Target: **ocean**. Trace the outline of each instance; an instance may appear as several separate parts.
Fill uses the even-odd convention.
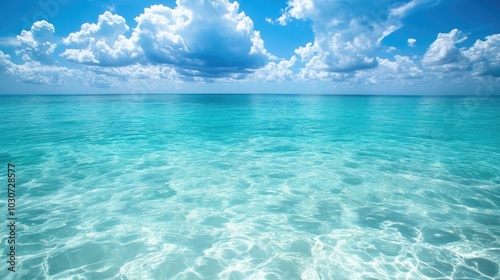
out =
[[[211,95],[0,95],[0,178],[4,189],[0,198],[5,225],[1,231],[2,252],[0,279],[446,279],[500,279],[500,97],[490,96],[449,97],[403,96],[257,95]],[[9,271],[9,224],[15,216],[15,272]],[[9,214],[7,185],[10,172],[15,172],[15,213]]]

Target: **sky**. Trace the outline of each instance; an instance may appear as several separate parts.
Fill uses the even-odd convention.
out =
[[[485,95],[500,94],[500,0],[283,0],[172,0],[164,1],[102,0],[25,0],[4,2],[0,14],[0,93],[271,93],[336,94],[392,94]]]

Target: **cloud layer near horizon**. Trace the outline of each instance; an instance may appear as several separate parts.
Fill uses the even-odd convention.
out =
[[[267,22],[285,26],[294,20],[311,22],[315,40],[301,46],[296,46],[293,57],[279,59],[268,51],[259,31],[255,29],[253,20],[240,9],[238,2],[225,0],[198,1],[194,0],[177,0],[175,8],[157,4],[146,8],[137,16],[133,27],[120,15],[107,11],[98,16],[95,22],[84,23],[81,28],[60,39],[54,37],[56,27],[46,21],[35,22],[29,30],[24,30],[17,37],[15,54],[21,58],[20,62],[15,63],[11,56],[0,50],[0,70],[25,83],[59,85],[74,85],[88,87],[128,87],[139,83],[181,83],[190,81],[199,82],[278,82],[291,81],[332,83],[333,86],[382,85],[391,80],[395,86],[416,84],[452,76],[458,84],[464,76],[473,77],[490,76],[498,81],[500,76],[500,34],[492,34],[468,47],[460,47],[467,39],[467,35],[456,28],[447,33],[438,33],[423,55],[383,55],[398,50],[392,46],[384,46],[382,40],[401,27],[403,18],[413,10],[428,4],[428,0],[414,0],[405,2],[379,1],[368,2],[359,0],[349,2],[334,0],[290,0],[280,16],[274,20],[267,18]],[[409,48],[415,47],[416,39],[410,37],[407,42]]]

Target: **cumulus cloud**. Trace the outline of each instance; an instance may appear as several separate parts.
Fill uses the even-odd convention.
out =
[[[8,54],[4,54],[0,49],[0,71],[6,71],[9,67],[12,64],[10,60],[10,56]]]
[[[48,63],[53,61],[52,56],[57,44],[52,43],[55,30],[53,25],[45,21],[39,21],[34,23],[29,31],[24,30],[17,37],[20,43],[16,52],[17,55],[21,55],[23,60],[22,64],[13,63],[10,56],[2,51],[0,51],[0,71],[8,74],[20,82],[34,84],[45,84],[62,85],[69,77],[74,78],[73,73],[77,71],[69,68],[56,66]]]
[[[477,40],[473,46],[463,52],[464,56],[470,61],[474,74],[482,76],[489,76],[500,77],[500,33],[489,36],[486,36],[486,40]]]
[[[412,38],[409,38],[407,41],[409,47],[415,47],[416,39]]]
[[[108,66],[115,66],[126,65],[137,61],[141,53],[141,51],[134,43],[131,39],[126,38],[125,34],[130,28],[126,23],[124,18],[118,15],[114,15],[108,11],[99,16],[97,24],[93,23],[92,24],[86,23],[81,26],[81,30],[70,34],[64,39],[64,43],[70,47],[64,51],[61,55],[65,57],[67,60],[84,64]]]
[[[439,33],[436,39],[429,47],[421,60],[421,64],[415,63],[412,59],[407,56],[394,55],[394,59],[389,59],[377,58],[378,62],[378,67],[370,70],[357,72],[355,77],[349,77],[349,81],[355,81],[360,84],[372,83],[380,85],[384,84],[384,80],[396,80],[395,84],[402,86],[407,85],[417,88],[422,84],[430,84],[454,87],[457,88],[464,88],[468,86],[470,74],[478,76],[487,76],[500,77],[500,34],[488,35],[485,40],[477,40],[472,47],[457,47],[457,45],[466,42],[467,36],[456,28],[447,33]]]
[[[396,79],[399,82],[406,80],[411,79],[422,77],[423,72],[415,63],[412,59],[407,56],[395,55],[394,60],[378,58],[377,59],[379,63],[379,67],[377,67],[376,79],[381,80],[392,80]]]
[[[312,0],[292,0],[288,2],[288,5],[285,11],[276,21],[282,25],[286,25],[292,18],[301,19],[305,19],[309,17],[315,13],[315,9],[316,5],[314,4],[318,1]]]
[[[53,41],[55,40],[53,36],[55,29],[53,25],[43,20],[34,23],[29,30],[24,30],[16,37],[20,43],[18,49],[15,53],[22,56],[23,62],[18,64],[11,61],[10,56],[0,51],[0,71],[4,72],[13,77],[20,82],[32,84],[64,85],[69,82],[74,81],[83,76],[80,70],[60,66],[52,65],[54,52],[57,45]]]
[[[17,38],[20,42],[20,49],[15,53],[22,56],[23,60],[28,61],[36,61],[46,63],[50,63],[53,59],[52,55],[57,45],[56,43],[53,43],[54,39],[53,36],[55,29],[53,25],[44,20],[33,23],[33,24],[29,31],[23,30],[20,35],[17,36]]]
[[[161,5],[155,5],[145,9],[144,13],[136,18],[138,24],[133,34],[148,60],[155,63],[163,63],[177,66],[179,72],[188,75],[215,77],[225,76],[232,73],[247,73],[252,70],[257,69],[265,65],[269,57],[259,32],[254,30],[252,20],[242,12],[238,12],[239,6],[237,2],[231,3],[227,0],[198,1],[192,0],[178,0],[174,9]]]
[[[297,60],[296,56],[292,56],[289,60],[282,60],[277,63],[273,61],[269,62],[266,66],[256,71],[250,78],[260,81],[275,82],[289,81],[293,79],[294,74],[291,68],[295,64]]]
[[[247,74],[258,68],[265,66],[269,59],[275,59],[265,48],[259,31],[254,30],[253,21],[243,12],[239,12],[239,3],[226,0],[199,1],[195,0],[177,0],[174,8],[161,5],[154,5],[145,9],[143,13],[136,17],[137,26],[131,31],[131,35],[127,39],[126,35],[130,30],[123,17],[107,12],[99,16],[98,22],[94,24],[85,23],[78,32],[72,33],[63,41],[70,47],[61,55],[72,61],[89,65],[112,66],[122,66],[140,63],[145,65],[152,64],[161,64],[173,66],[178,73],[187,76],[194,76],[212,78],[237,76],[237,74]]]
[[[291,19],[312,20],[315,37],[314,41],[296,49],[295,53],[300,56],[302,62],[306,62],[306,68],[312,71],[320,71],[341,73],[373,68],[378,65],[375,52],[384,38],[401,27],[401,20],[410,10],[427,1],[415,0],[403,4],[391,5],[386,1],[370,1],[356,0],[352,1],[330,0],[291,0],[281,17],[276,20],[281,24],[286,25]]]
[[[439,33],[436,40],[431,44],[424,55],[422,62],[425,66],[432,67],[448,71],[453,70],[463,70],[467,67],[467,63],[460,49],[456,45],[463,42],[468,38],[462,32],[457,29],[453,29],[448,33]]]
[[[43,20],[33,23],[31,30],[24,30],[16,38],[20,42],[16,54],[21,56],[24,62],[21,64],[12,63],[9,56],[0,51],[0,69],[13,77],[19,81],[24,83],[35,84],[58,85],[64,85],[82,76],[80,70],[60,66],[52,65],[53,60],[53,55],[57,45],[53,36],[55,29],[53,25]]]
[[[467,38],[463,33],[457,29],[453,29],[448,33],[439,33],[436,40],[430,45],[422,60],[423,65],[431,69],[439,71],[452,72],[457,71],[472,70],[472,74],[479,76],[489,76],[500,77],[500,34],[494,34],[486,37],[485,40],[478,40],[469,48],[463,47],[459,49],[456,45],[464,42]]]

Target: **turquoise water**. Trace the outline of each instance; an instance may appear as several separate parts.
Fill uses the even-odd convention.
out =
[[[6,182],[6,163],[16,164],[18,216],[17,238],[18,272],[7,272],[7,248],[3,245],[0,278],[25,279],[500,279],[500,97],[429,97],[262,95],[176,95],[26,96],[0,96],[0,145],[1,179]],[[5,245],[7,230],[4,225],[1,242]],[[7,213],[4,192],[1,211]]]

